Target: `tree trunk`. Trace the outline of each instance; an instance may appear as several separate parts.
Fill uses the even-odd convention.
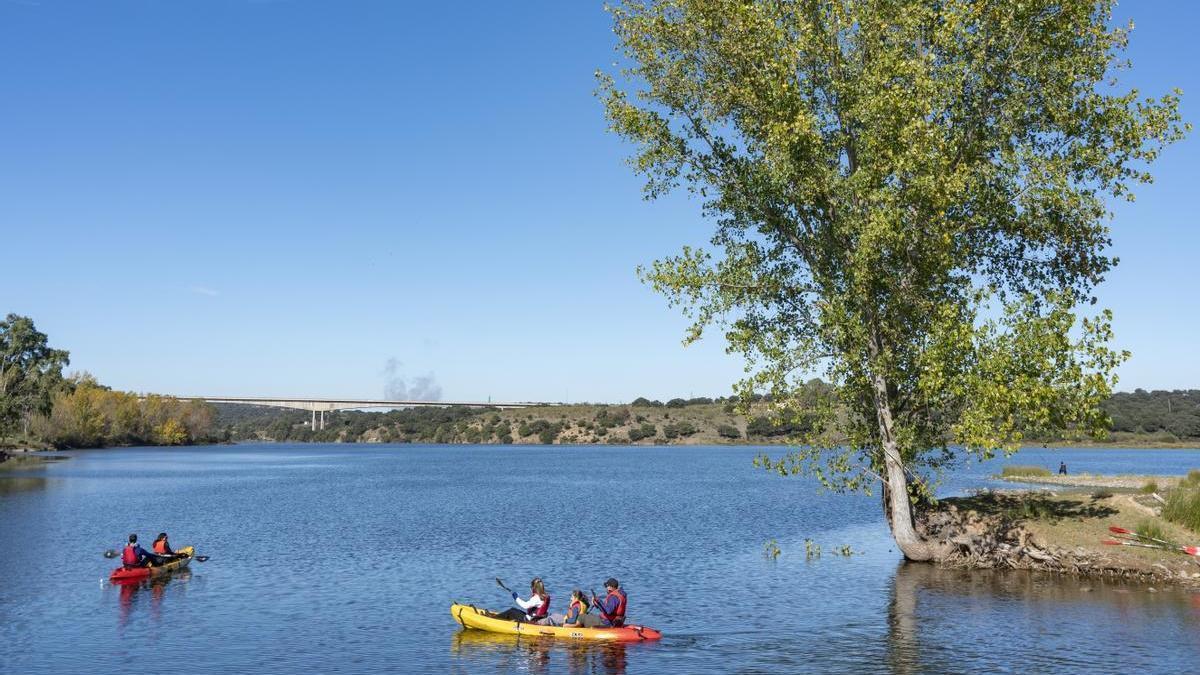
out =
[[[913,561],[930,561],[940,559],[945,553],[945,547],[920,537],[913,527],[912,509],[902,456],[894,435],[894,424],[891,411],[886,380],[879,372],[873,372],[872,378],[884,465],[885,493],[885,514],[888,518],[894,538],[906,559]],[[872,340],[872,356],[876,357],[879,353],[878,344]]]

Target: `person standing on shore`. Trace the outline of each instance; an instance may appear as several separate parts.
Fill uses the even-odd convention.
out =
[[[1059,475],[1067,475],[1068,471],[1065,462],[1060,462],[1060,466],[1058,471]]]

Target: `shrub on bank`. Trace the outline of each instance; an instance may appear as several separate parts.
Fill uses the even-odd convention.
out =
[[[1159,486],[1155,480],[1150,480],[1144,483],[1140,490],[1143,494],[1151,494],[1159,492]]]
[[[1135,530],[1140,535],[1148,538],[1171,542],[1171,538],[1161,525],[1151,520],[1146,519],[1139,522]]]
[[[718,425],[717,432],[720,437],[730,439],[741,439],[741,432],[734,426],[726,424]]]
[[[1166,520],[1182,525],[1194,531],[1200,532],[1200,490],[1179,488],[1171,491],[1163,508],[1162,515]]]
[[[1027,465],[1010,465],[1002,468],[1001,476],[1006,477],[1048,477],[1052,475],[1050,471],[1044,467]]]
[[[629,442],[636,442],[646,438],[654,437],[657,433],[657,428],[654,424],[644,423],[639,427],[631,428],[628,433]]]
[[[663,435],[668,440],[680,437],[687,437],[697,433],[696,427],[688,421],[680,421],[675,423],[665,425],[663,429]]]

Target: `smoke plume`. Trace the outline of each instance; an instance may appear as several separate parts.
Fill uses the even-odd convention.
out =
[[[442,390],[432,372],[409,379],[404,376],[402,362],[395,358],[389,358],[386,363],[383,372],[385,378],[384,391],[384,397],[389,400],[430,401],[440,401],[442,397]]]

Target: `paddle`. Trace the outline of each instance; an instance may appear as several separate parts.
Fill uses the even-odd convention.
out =
[[[506,591],[510,593],[514,592],[504,584],[501,579],[497,577],[495,580],[496,584]]]
[[[605,610],[602,604],[598,600],[595,590],[590,588],[592,605],[598,609],[603,619],[611,624],[613,622],[611,617]]]
[[[1142,547],[1160,550],[1165,550],[1166,547],[1159,545],[1142,543],[1138,542],[1118,540],[1105,540],[1101,542],[1103,545],[1118,546],[1125,546]]]
[[[1177,546],[1172,542],[1166,541],[1138,533],[1138,532],[1115,526],[1110,526],[1108,531],[1118,534],[1131,536],[1160,543],[1169,546]]]
[[[1150,544],[1131,541],[1106,540],[1100,543],[1107,545],[1112,545],[1142,547],[1160,550],[1165,550],[1179,552],[1189,555],[1200,557],[1200,547],[1192,546],[1179,546],[1171,545],[1167,546],[1156,544]]]

